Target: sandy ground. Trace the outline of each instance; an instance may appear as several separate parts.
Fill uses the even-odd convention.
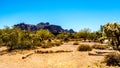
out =
[[[58,47],[54,47],[46,49],[36,49],[39,50],[73,50],[73,52],[56,53],[48,54],[34,54],[30,56],[25,59],[23,59],[21,58],[27,54],[34,52],[34,50],[24,51],[19,52],[15,53],[17,52],[8,53],[4,53],[0,55],[0,68],[97,68],[96,63],[101,61],[104,57],[102,56],[90,56],[89,57],[88,52],[81,52],[77,51],[77,49],[78,45],[72,45],[73,42],[68,42],[70,43],[66,43]],[[7,48],[3,47],[1,48],[0,49],[1,53],[3,49],[4,50]],[[92,45],[96,43],[86,43],[84,44],[88,44]]]

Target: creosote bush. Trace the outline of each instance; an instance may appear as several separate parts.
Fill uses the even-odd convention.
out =
[[[63,40],[64,42],[68,42],[69,40],[68,36],[67,38],[66,36]]]
[[[48,42],[46,43],[44,43],[40,46],[43,48],[49,48],[55,45],[53,44],[55,43]]]
[[[120,53],[114,52],[116,53],[111,53],[105,56],[104,62],[109,66],[120,66]]]
[[[106,45],[96,44],[92,46],[92,48],[104,50],[102,49],[106,49],[110,46]]]
[[[59,46],[63,43],[59,42],[53,42],[55,43],[51,42],[46,42],[48,43],[42,43],[41,47],[44,48],[49,48],[55,46]]]
[[[55,46],[59,46],[63,43],[61,42],[55,42],[54,44]]]
[[[88,45],[82,44],[78,47],[78,51],[91,51],[92,49],[92,47]]]
[[[79,43],[77,41],[72,44],[74,45],[79,45]]]

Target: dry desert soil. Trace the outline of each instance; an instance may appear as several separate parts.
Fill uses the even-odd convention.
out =
[[[37,49],[36,50],[54,50],[52,51],[63,50],[70,51],[70,50],[73,52],[68,52],[54,53],[50,53],[46,54],[48,53],[40,54],[34,53],[35,50],[32,50],[17,51],[11,52],[9,53],[5,51],[6,49],[6,47],[1,47],[0,50],[0,68],[101,68],[103,67],[99,67],[97,63],[101,62],[103,60],[104,56],[94,56],[88,55],[88,52],[83,52],[77,51],[77,47],[80,45],[73,45],[72,46],[73,42],[67,42],[69,43],[64,43],[63,45],[56,47],[55,47],[44,49],[41,48]],[[90,42],[92,43],[86,42],[85,43],[79,42],[82,44],[87,44],[92,45],[97,43]],[[33,53],[33,54],[24,59],[22,59],[22,57],[28,54],[31,54],[29,53]]]

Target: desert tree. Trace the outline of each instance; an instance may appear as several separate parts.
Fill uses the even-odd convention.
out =
[[[42,30],[38,30],[36,33],[38,39],[39,38],[40,41],[51,39],[55,36],[50,32],[47,30],[40,29]]]
[[[75,36],[77,37],[75,38],[82,38],[85,42],[85,40],[89,39],[90,34],[91,32],[89,28],[84,28],[86,29],[83,29],[78,32],[77,32]]]

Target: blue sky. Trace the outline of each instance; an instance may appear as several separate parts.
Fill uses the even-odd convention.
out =
[[[59,25],[66,29],[75,29],[73,30],[78,31],[85,28],[89,28],[93,31],[95,31],[99,29],[101,24],[102,25],[103,25],[108,22],[119,22],[120,20],[120,0],[0,0],[0,28],[4,28],[4,26],[11,26],[18,23],[23,22],[30,24],[36,24],[40,22],[51,22],[49,23]]]

